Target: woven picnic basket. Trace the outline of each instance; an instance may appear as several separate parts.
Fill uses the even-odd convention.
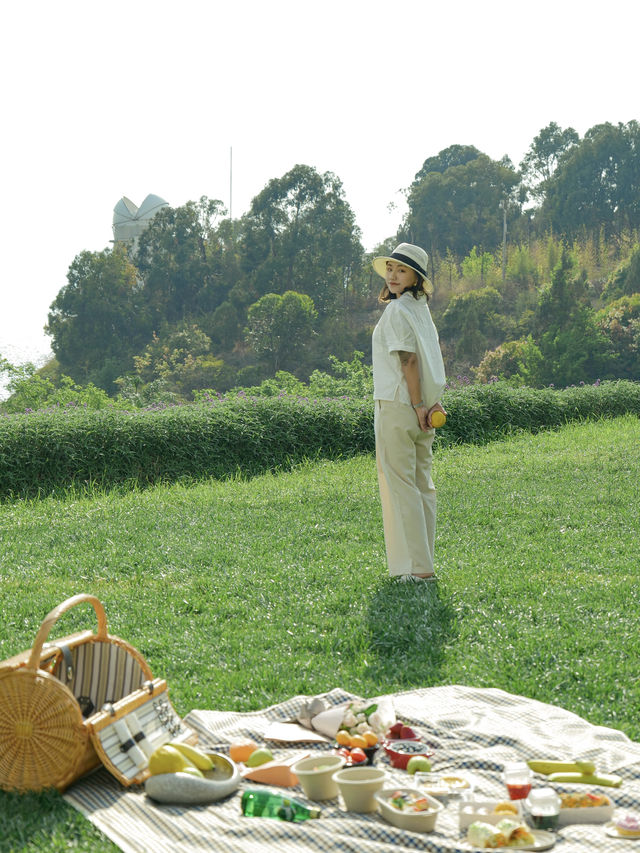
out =
[[[0,789],[24,792],[54,787],[62,791],[77,779],[103,764],[125,785],[142,782],[148,775],[147,758],[158,745],[171,739],[194,740],[169,703],[166,682],[153,678],[150,668],[141,653],[125,641],[108,633],[104,607],[94,595],[81,594],[69,598],[51,611],[42,622],[32,648],[0,663]],[[87,630],[47,643],[51,628],[61,616],[72,608],[87,602],[94,608],[98,624],[97,634]]]

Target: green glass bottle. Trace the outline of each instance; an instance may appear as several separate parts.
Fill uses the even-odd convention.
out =
[[[292,798],[283,796],[272,792],[258,789],[248,789],[243,792],[241,800],[242,815],[275,818],[288,821],[300,822],[310,818],[320,818],[321,809],[311,808]]]

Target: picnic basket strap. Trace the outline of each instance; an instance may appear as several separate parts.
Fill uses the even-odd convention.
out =
[[[82,603],[90,603],[94,608],[98,622],[97,638],[102,641],[107,641],[107,623],[106,616],[103,606],[97,597],[89,594],[78,594],[66,600],[49,612],[43,621],[36,636],[26,668],[36,672],[39,667],[42,648],[54,624],[65,612]]]

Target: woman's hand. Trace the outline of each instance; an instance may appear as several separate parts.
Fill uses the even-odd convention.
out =
[[[446,416],[446,412],[442,406],[438,401],[432,408],[428,410],[426,420],[428,424],[428,428],[432,428],[431,416],[434,412],[438,411]],[[422,421],[421,423],[421,429],[422,427]],[[425,409],[426,412],[426,406]]]
[[[429,420],[429,411],[425,405],[421,405],[414,409],[419,422],[420,430],[427,432],[431,427]]]

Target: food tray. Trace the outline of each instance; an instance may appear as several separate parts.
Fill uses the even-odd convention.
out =
[[[460,802],[459,809],[459,826],[461,830],[465,830],[470,824],[476,821],[480,821],[494,825],[506,817],[521,821],[523,820],[522,805],[520,801],[509,801],[517,810],[517,814],[498,813],[500,814],[493,813],[493,809],[500,803],[507,802],[507,799],[482,801],[464,800]]]

